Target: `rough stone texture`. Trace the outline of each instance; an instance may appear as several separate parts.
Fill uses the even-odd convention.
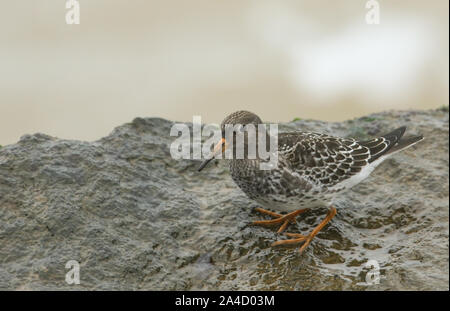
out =
[[[247,225],[252,221],[264,217],[252,211],[257,205],[248,199],[232,182],[225,161],[217,161],[200,173],[196,171],[199,161],[172,160],[168,148],[174,138],[169,136],[172,122],[155,118],[139,118],[114,130],[109,136],[94,142],[63,140],[42,134],[24,135],[17,144],[0,147],[0,290],[46,290],[87,289],[106,290],[178,290],[210,289],[321,290],[325,289],[390,290],[449,290],[448,238],[449,228],[449,130],[448,108],[431,111],[390,111],[341,123],[330,123],[308,120],[301,120],[279,126],[281,130],[301,129],[362,138],[379,135],[402,125],[408,125],[407,134],[423,134],[426,138],[423,142],[388,159],[376,169],[369,179],[336,198],[337,215],[300,257],[296,248],[271,248],[270,244],[283,236],[277,236],[274,229]],[[287,231],[308,233],[324,216],[327,209],[318,209],[304,214]],[[380,285],[364,286],[367,269],[363,266],[370,259],[378,260],[381,270]],[[80,261],[81,285],[69,285],[65,283],[66,262],[70,260]]]

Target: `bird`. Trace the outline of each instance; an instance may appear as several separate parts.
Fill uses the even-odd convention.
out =
[[[321,133],[302,131],[294,131],[277,133],[278,144],[276,149],[278,160],[272,169],[261,169],[260,164],[268,160],[258,156],[251,158],[248,149],[251,136],[244,130],[252,126],[256,129],[256,136],[270,138],[269,133],[260,131],[258,126],[264,123],[257,115],[249,111],[241,110],[230,114],[221,123],[222,138],[215,146],[211,155],[202,162],[197,171],[204,169],[214,159],[221,158],[227,149],[233,149],[233,156],[229,161],[229,167],[232,179],[245,194],[261,206],[254,209],[259,213],[270,216],[274,219],[254,221],[253,225],[279,225],[277,233],[282,233],[290,223],[295,223],[297,216],[311,209],[328,206],[327,216],[309,234],[283,233],[290,238],[276,241],[271,246],[294,244],[300,244],[299,253],[301,254],[314,238],[338,212],[331,202],[337,194],[347,190],[365,180],[376,167],[388,157],[415,144],[423,139],[422,135],[403,137],[406,127],[402,126],[384,135],[368,140],[359,140],[351,138],[343,138]],[[236,157],[237,130],[245,133],[244,150],[248,150],[242,159]],[[233,129],[232,136],[227,136],[226,130]]]

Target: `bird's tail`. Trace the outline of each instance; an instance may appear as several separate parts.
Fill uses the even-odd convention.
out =
[[[409,147],[423,139],[423,136],[416,136],[402,137],[406,129],[407,128],[403,126],[397,129],[396,129],[389,133],[377,138],[368,141],[358,142],[362,145],[368,148],[370,153],[369,163],[374,161],[383,156],[389,155]]]
[[[402,138],[385,154],[391,154],[407,148],[411,146],[424,139],[425,138],[421,135],[416,135],[418,136],[411,136]]]

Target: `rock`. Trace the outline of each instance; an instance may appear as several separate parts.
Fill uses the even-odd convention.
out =
[[[4,146],[0,150],[0,290],[62,290],[71,289],[100,290],[323,290],[448,290],[449,174],[449,134],[448,109],[429,111],[389,111],[341,123],[300,120],[280,125],[280,130],[306,129],[342,136],[355,136],[362,139],[382,134],[402,125],[408,125],[407,134],[424,134],[425,140],[385,161],[362,183],[336,198],[337,216],[317,237],[300,257],[296,248],[273,248],[269,245],[279,238],[274,229],[249,226],[250,221],[264,218],[252,211],[257,205],[246,197],[231,180],[226,163],[218,160],[200,173],[196,169],[201,161],[187,160],[172,160],[168,147],[175,138],[168,135],[173,122],[155,118],[139,118],[114,130],[110,135],[95,142],[64,140],[41,134],[23,136],[17,144]],[[317,209],[299,217],[296,225],[291,225],[288,231],[308,233],[324,216],[326,209]],[[380,284],[365,286],[366,263],[370,260],[377,260],[381,275]],[[65,264],[72,259],[80,263],[80,284],[67,285]]]

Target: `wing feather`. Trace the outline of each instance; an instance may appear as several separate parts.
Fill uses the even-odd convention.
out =
[[[279,151],[279,159],[281,163],[296,175],[308,180],[316,186],[326,187],[330,187],[360,172],[362,167],[366,166],[369,162],[370,156],[369,148],[358,144],[356,140],[341,138],[330,136],[323,134],[298,132],[296,133],[281,133],[279,136],[279,143],[282,147]]]

